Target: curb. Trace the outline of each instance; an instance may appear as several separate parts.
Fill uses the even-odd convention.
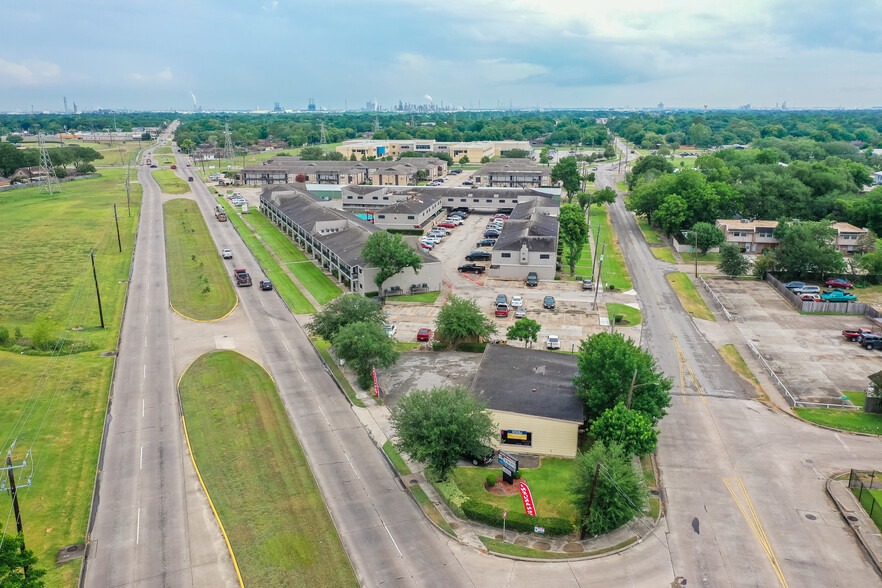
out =
[[[828,495],[834,503],[842,516],[857,539],[862,549],[869,559],[878,573],[882,576],[882,554],[878,554],[873,552],[864,541],[863,533],[863,529],[859,521],[854,521],[850,520],[846,513],[857,511],[849,510],[836,499],[831,489],[831,485],[836,482],[835,478],[828,478],[825,487]],[[863,511],[863,506],[857,502],[857,507]],[[847,489],[848,492],[853,496],[851,489]],[[865,515],[869,518],[869,514]]]
[[[175,309],[170,299],[169,304],[170,308],[177,314],[182,317],[188,320],[199,323],[211,323],[220,321],[226,318],[236,310],[239,304],[239,298],[236,294],[236,301],[232,309],[231,309],[225,314],[220,318],[204,320],[195,319],[184,314]]]

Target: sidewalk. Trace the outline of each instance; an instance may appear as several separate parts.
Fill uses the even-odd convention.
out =
[[[854,494],[847,486],[845,481],[830,479],[826,485],[828,493],[863,547],[879,573],[882,573],[882,534]]]

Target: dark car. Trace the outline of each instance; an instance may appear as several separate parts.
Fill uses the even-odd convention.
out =
[[[483,274],[486,269],[485,267],[474,263],[469,263],[458,267],[458,271],[462,273],[470,273]]]
[[[496,303],[497,305],[502,304],[507,304],[508,302],[507,296],[504,294],[498,294],[496,299]]]
[[[495,450],[489,447],[484,446],[477,452],[470,452],[463,456],[466,461],[470,461],[474,466],[487,465],[493,462],[495,457]]]
[[[806,286],[807,285],[803,282],[796,281],[792,281],[785,284],[784,285],[784,286],[792,291],[795,290],[800,289]]]
[[[493,229],[488,229],[483,233],[484,238],[498,238],[501,234],[501,232],[497,230]]]
[[[486,238],[477,242],[476,245],[478,247],[492,246],[495,245],[496,239],[492,238]]]
[[[469,262],[478,261],[487,261],[491,260],[492,256],[489,252],[477,250],[478,251],[473,251],[469,254],[465,256],[466,261],[471,261]]]
[[[529,272],[526,278],[526,287],[538,287],[538,276],[536,272]]]
[[[882,349],[882,336],[875,334],[867,334],[862,336],[860,343],[864,348],[869,350],[874,349]]]
[[[266,291],[274,289],[272,283],[269,279],[265,279],[260,282],[260,289]]]
[[[543,307],[546,309],[554,309],[555,307],[555,301],[554,297],[550,296],[546,296],[543,301]]]

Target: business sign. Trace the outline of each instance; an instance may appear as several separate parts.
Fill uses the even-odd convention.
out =
[[[519,463],[517,459],[507,453],[500,450],[498,453],[498,462],[506,469],[512,472],[517,472]]]
[[[373,384],[374,382],[375,392],[375,396],[379,397],[380,392],[379,391],[378,383],[375,368],[372,368]]]
[[[524,504],[526,514],[532,516],[536,516],[535,509],[530,491],[526,483],[521,482],[519,486],[520,493],[522,497]]]
[[[513,445],[530,446],[532,445],[532,433],[527,431],[513,430],[501,430],[501,444]]]
[[[545,533],[545,531],[544,527],[542,527],[534,526],[534,532],[539,533]]]

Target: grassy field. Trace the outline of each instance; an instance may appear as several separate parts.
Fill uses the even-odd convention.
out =
[[[189,183],[181,179],[176,175],[174,170],[157,170],[152,172],[153,177],[159,185],[162,192],[166,194],[182,194],[190,192]]]
[[[388,299],[389,301],[406,302],[412,302],[435,303],[441,291],[434,291],[436,292],[431,292],[413,295],[397,296]]]
[[[17,326],[27,338],[38,315],[50,318],[53,333],[84,342],[87,352],[53,357],[0,350],[0,433],[19,437],[12,460],[18,465],[30,447],[33,452],[25,475],[33,474],[32,487],[22,489],[19,495],[27,546],[38,557],[38,566],[49,571],[44,578],[46,586],[76,586],[81,563],[79,559],[56,567],[55,560],[59,548],[84,541],[114,358],[99,358],[100,353],[115,349],[124,301],[141,195],[140,185],[132,183],[132,217],[127,215],[123,170],[102,170],[102,177],[63,184],[63,191],[50,196],[33,187],[0,194],[0,251],[6,264],[16,270],[6,274],[0,297],[0,324],[13,333]],[[106,329],[100,329],[89,254],[94,249]],[[119,254],[111,204],[119,205],[123,252]],[[0,507],[8,514],[11,503],[8,493],[0,493]],[[34,411],[15,428],[16,422],[26,409]]]
[[[601,269],[603,285],[613,284],[617,290],[627,290],[632,288],[631,279],[626,267],[624,257],[618,244],[618,240],[609,220],[605,205],[592,205],[590,211],[590,225],[601,225],[600,232],[600,245],[608,243],[604,253],[604,259]],[[590,272],[590,263],[586,265]],[[600,256],[598,251],[598,264]]]
[[[624,327],[638,325],[642,320],[642,314],[640,310],[624,304],[606,304],[606,308],[611,322],[612,324],[615,315],[622,315],[627,324],[617,324],[616,326],[622,326]]]
[[[153,150],[153,153],[157,155],[170,155],[173,153],[171,147],[167,146],[161,146],[163,147],[158,147]]]
[[[187,199],[173,199],[164,203],[165,235],[168,268],[170,301],[175,310],[189,318],[206,321],[220,319],[230,312],[235,306],[237,299],[231,280],[210,235],[197,203]]]
[[[246,244],[257,259],[266,275],[273,283],[280,295],[294,314],[312,314],[317,310],[297,287],[249,227],[244,222],[235,207],[231,208],[228,202],[222,197],[218,197],[217,202],[224,205],[229,212],[228,218],[235,226]]]
[[[271,377],[260,365],[233,351],[220,351],[202,355],[188,369],[180,381],[180,397],[195,461],[228,536],[246,586],[357,586],[357,581]]]
[[[666,247],[654,247],[650,250],[656,258],[662,261],[670,263],[676,263],[676,261],[671,250]]]
[[[652,244],[658,244],[663,245],[664,243],[660,237],[656,229],[651,226],[644,216],[636,216],[637,223],[644,236],[646,242]]]
[[[666,275],[667,280],[672,286],[685,310],[692,316],[696,318],[712,321],[716,320],[714,316],[690,280],[687,274],[680,272]]]
[[[632,537],[616,545],[603,549],[590,552],[580,553],[571,553],[551,552],[535,549],[482,536],[478,537],[488,550],[493,552],[520,557],[542,559],[563,559],[580,558],[594,556],[623,548],[635,542],[638,538]]]
[[[882,415],[865,413],[863,410],[831,408],[808,408],[794,407],[794,411],[799,417],[814,423],[842,430],[882,435]],[[844,393],[854,402],[853,393]]]

